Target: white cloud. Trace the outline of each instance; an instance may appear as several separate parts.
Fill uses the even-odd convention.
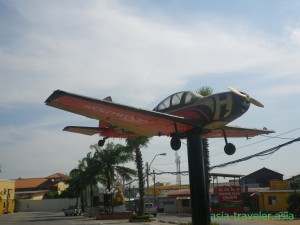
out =
[[[218,83],[220,78],[229,74],[236,74],[233,79],[228,81],[250,89],[256,99],[267,99],[262,102],[270,108],[269,115],[277,109],[279,104],[274,96],[300,96],[298,87],[300,67],[299,60],[299,29],[292,29],[288,35],[277,36],[265,33],[250,25],[249,21],[229,20],[218,15],[194,14],[191,21],[179,24],[168,19],[168,15],[157,14],[145,15],[133,8],[128,7],[121,1],[14,1],[11,6],[16,14],[5,19],[19,18],[18,22],[5,28],[11,36],[8,42],[0,42],[0,109],[19,111],[23,107],[47,107],[42,103],[56,88],[94,97],[103,98],[111,94],[114,101],[140,107],[151,105],[175,91],[185,88],[188,83],[199,81],[200,88],[209,76],[212,86],[227,85]],[[43,118],[35,118],[21,126],[7,125],[0,132],[0,142],[10,143],[1,148],[1,153],[7,153],[4,163],[0,161],[4,172],[10,161],[20,161],[22,155],[27,164],[36,166],[30,168],[31,173],[42,165],[47,169],[63,170],[77,164],[77,159],[81,159],[89,144],[96,142],[97,138],[64,133],[60,130],[66,125],[77,125],[87,119],[64,112],[49,116],[46,112]],[[151,159],[152,155],[162,149],[170,148],[167,140],[156,139],[152,142],[151,152],[145,151],[145,160]],[[258,114],[249,112],[246,118],[250,124],[258,118]],[[252,73],[252,79],[244,79]],[[72,155],[71,159],[64,159],[68,155]],[[21,164],[15,165],[21,171]],[[277,126],[281,126],[279,116]],[[56,132],[51,132],[55,125]],[[35,159],[41,160],[38,164]]]
[[[9,94],[0,97],[0,103],[19,102],[41,102],[41,97],[45,98],[52,90],[59,88],[72,91],[90,93],[104,98],[105,93],[119,95],[131,102],[142,103],[153,101],[161,90],[168,88],[169,92],[162,95],[166,96],[172,90],[178,89],[194,76],[203,76],[207,74],[217,74],[240,71],[269,64],[273,64],[281,53],[269,42],[255,30],[239,29],[230,28],[219,21],[202,20],[186,27],[163,21],[159,24],[155,21],[140,17],[131,9],[115,3],[111,4],[107,1],[94,1],[79,9],[77,4],[66,2],[60,7],[55,3],[35,2],[35,5],[15,4],[26,22],[27,29],[23,29],[19,37],[18,49],[14,53],[4,51],[0,52],[1,65],[6,75],[0,79],[6,84],[2,90]]]
[[[292,29],[290,33],[290,36],[289,37],[292,43],[294,43],[294,44],[299,46],[300,44],[300,28],[294,28],[296,29]]]

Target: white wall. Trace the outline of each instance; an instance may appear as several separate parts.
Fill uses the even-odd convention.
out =
[[[177,202],[175,198],[171,198],[165,197],[167,198],[163,198],[159,199],[160,205],[160,206],[164,208],[164,212],[167,213],[176,213],[178,210]]]
[[[67,208],[71,205],[76,205],[76,199],[51,199],[37,200],[21,199],[16,201],[16,207],[15,207],[17,212],[26,212],[30,211],[34,212],[45,211],[62,211],[62,210]],[[78,201],[80,204],[80,199]]]

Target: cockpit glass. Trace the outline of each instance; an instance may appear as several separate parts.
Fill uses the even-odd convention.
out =
[[[177,105],[181,102],[181,97],[182,99],[183,92],[179,92],[181,93],[174,94],[172,98],[172,106]]]
[[[161,103],[158,107],[158,110],[160,110],[170,107],[170,101],[171,97],[169,97]]]
[[[191,101],[193,96],[192,95],[191,93],[187,93],[186,97],[185,98],[185,102],[186,104],[190,102]]]
[[[154,110],[163,111],[166,109],[175,107],[175,108],[180,106],[182,104],[188,104],[192,102],[195,98],[202,97],[201,95],[191,92],[179,92],[170,96],[161,102]]]

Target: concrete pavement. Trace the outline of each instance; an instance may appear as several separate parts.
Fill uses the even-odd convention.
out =
[[[131,223],[127,220],[95,220],[95,218],[89,218],[82,216],[71,216],[65,217],[63,212],[23,212],[17,213],[4,215],[0,215],[0,224],[7,225],[33,225],[31,224],[40,225],[98,225],[118,225],[116,224],[125,225],[160,225],[177,224],[184,225],[191,221],[191,217],[190,214],[160,214],[151,222],[145,222]],[[222,225],[300,225],[300,219],[294,220],[283,220],[277,221],[272,217],[265,220],[241,220],[231,217],[225,220],[215,220],[212,222],[216,222]]]

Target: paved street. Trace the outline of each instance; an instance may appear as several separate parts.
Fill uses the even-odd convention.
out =
[[[93,220],[82,216],[74,217],[68,217],[64,216],[63,212],[29,212],[21,212],[17,213],[4,215],[0,215],[0,224],[7,225],[61,225],[65,225],[69,224],[76,225],[89,225],[100,224]]]
[[[0,224],[3,225],[71,225],[117,225],[115,224],[122,225],[156,225],[179,224],[183,224],[186,222],[191,221],[190,215],[186,214],[181,215],[171,214],[158,214],[158,218],[155,218],[156,221],[149,222],[135,223],[129,223],[128,220],[96,220],[93,218],[87,218],[83,216],[64,216],[63,212],[22,212],[18,213],[4,215],[0,215]],[[300,224],[300,220],[286,221],[274,221],[273,219],[261,221],[255,220],[242,221],[240,220],[236,220],[232,219],[221,221],[215,221],[222,225],[265,225],[269,224],[278,225],[296,225]]]

